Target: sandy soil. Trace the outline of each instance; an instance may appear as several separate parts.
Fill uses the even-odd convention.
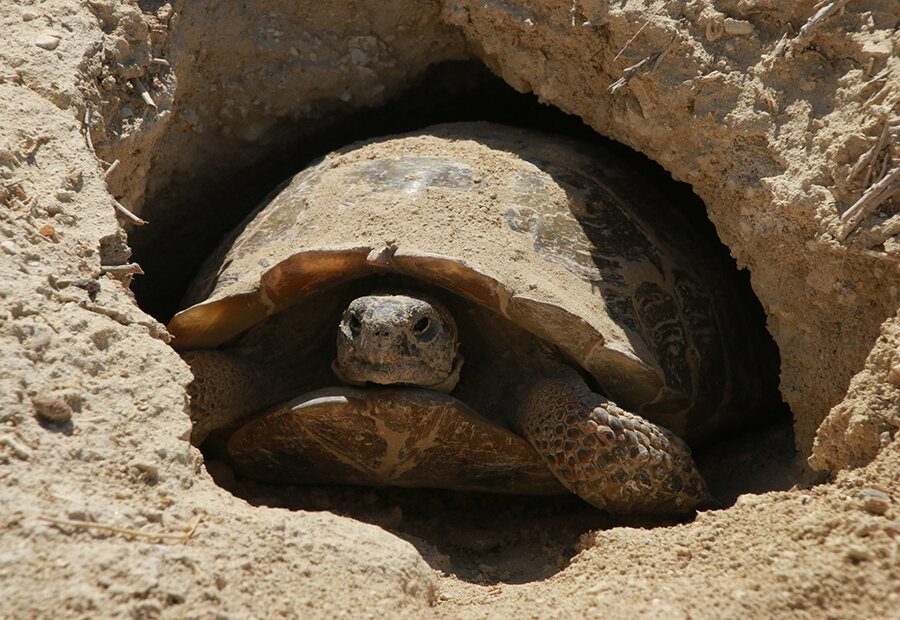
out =
[[[900,617],[900,357],[899,197],[879,194],[896,183],[900,90],[900,4],[894,0],[826,4],[749,1],[641,3],[580,0],[306,3],[266,0],[249,13],[243,2],[9,0],[0,4],[0,475],[0,617],[518,617]],[[650,157],[700,195],[721,239],[750,277],[782,359],[781,390],[794,422],[745,435],[699,457],[723,504],[685,523],[612,520],[573,499],[534,499],[419,491],[268,487],[234,480],[227,468],[191,447],[184,398],[190,372],[168,343],[162,299],[171,305],[216,237],[279,180],[271,156],[296,147],[308,158],[322,151],[322,129],[338,128],[400,93],[437,62],[478,59],[508,83]],[[127,287],[136,269],[129,245],[147,272],[140,298],[145,312]]]

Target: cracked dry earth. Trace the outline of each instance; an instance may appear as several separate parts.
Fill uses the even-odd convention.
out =
[[[358,0],[354,2],[94,0],[4,0],[0,13],[0,618],[501,617],[739,617],[900,618],[900,254],[897,176],[900,117],[900,4],[893,0],[782,3],[768,0],[643,2],[591,0]],[[540,499],[428,491],[271,487],[234,479],[228,467],[190,446],[185,389],[192,375],[171,347],[163,325],[203,254],[269,190],[311,158],[350,141],[445,120],[440,103],[475,74],[584,122],[585,128],[638,150],[697,193],[720,238],[749,278],[781,357],[780,388],[792,419],[725,440],[697,457],[722,504],[686,522],[611,519],[572,498]],[[516,112],[499,98],[479,103],[482,117],[501,121]],[[401,105],[391,124],[373,112]]]

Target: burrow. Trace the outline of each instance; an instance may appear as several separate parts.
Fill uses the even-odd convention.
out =
[[[110,161],[120,160],[120,172],[109,179],[111,193],[150,223],[140,227],[128,226],[129,246],[146,273],[131,285],[142,309],[165,323],[178,308],[183,292],[206,256],[273,188],[319,156],[357,140],[414,130],[442,121],[485,120],[609,143],[574,116],[542,103],[532,92],[519,92],[488,69],[436,13],[425,11],[410,23],[399,4],[375,21],[360,23],[352,20],[337,27],[325,15],[271,1],[245,23],[234,5],[224,4],[213,14],[201,2],[180,12],[164,35],[149,37],[147,54],[167,61],[155,64],[146,88],[154,106],[132,80],[101,102],[103,132],[123,139],[98,144],[98,152]],[[672,523],[644,519],[612,520],[573,498],[554,499],[482,495],[425,490],[275,487],[235,479],[226,463],[210,460],[207,467],[221,486],[255,504],[313,510],[329,510],[383,525],[418,543],[426,558],[457,555],[476,560],[462,578],[485,579],[476,566],[486,558],[500,568],[498,579],[529,580],[552,574],[574,553],[580,533],[624,523],[651,525]],[[700,451],[696,457],[722,507],[728,507],[741,494],[788,488],[797,481],[790,412],[784,405],[763,423]],[[661,166],[624,146],[613,144],[625,161],[644,170],[712,239],[718,239],[702,203],[687,185],[674,182]],[[512,547],[522,554],[530,550],[544,559],[528,575],[502,575]],[[734,267],[733,273],[762,326],[766,317],[750,288],[748,274]],[[147,2],[146,15],[166,16],[165,7]]]

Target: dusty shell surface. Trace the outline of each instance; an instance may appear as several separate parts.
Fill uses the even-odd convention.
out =
[[[472,618],[489,616],[832,617],[890,617],[897,609],[900,472],[898,365],[896,198],[878,203],[848,235],[839,217],[894,165],[898,98],[897,5],[894,0],[844,4],[800,33],[819,9],[815,3],[683,3],[531,2],[359,2],[342,13],[331,3],[264,2],[250,15],[243,1],[144,3],[104,0],[88,3],[11,1],[0,3],[0,391],[0,596],[8,617],[402,616]],[[780,491],[744,495],[729,509],[702,513],[693,523],[651,528],[612,523],[561,505],[548,515],[507,498],[473,514],[473,499],[405,499],[406,495],[349,496],[355,520],[337,515],[340,493],[308,492],[302,511],[266,508],[266,489],[245,491],[255,507],[215,486],[188,441],[183,388],[191,378],[161,329],[110,274],[129,260],[110,196],[148,221],[186,223],[186,190],[208,191],[202,180],[234,173],[278,142],[308,135],[328,116],[383,102],[434,61],[477,56],[513,86],[583,118],[596,130],[645,152],[700,193],[721,236],[751,277],[782,355],[782,390],[795,414],[799,453],[838,473],[828,484],[789,490],[801,478],[794,473]],[[71,426],[41,424],[31,400],[40,393],[61,399],[72,409]],[[744,444],[726,446],[735,468],[764,479],[775,458],[753,460]],[[751,22],[750,34],[724,32],[727,18]],[[50,32],[62,35],[55,51],[33,45]],[[778,436],[767,434],[751,440],[775,450]],[[95,160],[84,134],[105,162]]]

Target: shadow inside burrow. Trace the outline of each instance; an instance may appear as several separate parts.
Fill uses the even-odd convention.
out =
[[[706,216],[705,206],[686,184],[675,183],[667,173],[644,156],[598,136],[575,117],[543,105],[532,95],[520,95],[475,62],[451,62],[437,66],[406,92],[382,108],[357,112],[334,123],[323,119],[321,131],[246,168],[193,183],[194,193],[166,194],[148,200],[168,201],[170,217],[153,217],[153,223],[131,234],[136,259],[148,275],[137,280],[134,289],[141,307],[164,322],[178,309],[179,299],[201,263],[227,232],[245,217],[271,189],[322,154],[362,139],[416,130],[440,122],[483,120],[546,131],[601,145],[623,164],[638,168],[646,185],[656,187],[677,205],[686,225],[714,249],[737,303],[743,306],[753,339],[766,340],[765,316],[750,288],[747,273],[739,272]],[[679,521],[645,517],[615,518],[598,511],[576,497],[528,497],[422,489],[276,486],[235,479],[229,466],[207,455],[207,467],[220,486],[254,505],[304,510],[325,510],[384,527],[411,542],[434,567],[468,581],[480,583],[521,583],[543,579],[563,569],[576,553],[579,539],[588,532],[617,526],[664,527]],[[766,405],[752,423],[725,435],[705,438],[695,456],[716,498],[715,508],[728,507],[742,493],[788,488],[794,478],[793,441],[789,410],[777,398],[777,353],[770,338],[761,348],[769,350],[768,372],[760,385]],[[592,256],[601,280],[610,256]],[[584,227],[594,245],[602,247],[609,239],[595,237],[596,228]],[[592,201],[591,188],[578,178],[574,185]],[[717,367],[707,365],[708,375],[725,384]],[[606,302],[616,303],[607,291]]]
[[[206,467],[216,483],[225,490],[257,507],[281,508],[296,511],[326,512],[378,526],[412,544],[431,567],[461,580],[482,585],[519,584],[544,580],[565,569],[580,550],[584,537],[592,532],[618,527],[645,528],[671,526],[691,521],[693,514],[680,519],[638,515],[613,516],[597,509],[573,495],[530,496],[444,490],[386,487],[274,485],[236,478],[230,464],[208,458]]]

